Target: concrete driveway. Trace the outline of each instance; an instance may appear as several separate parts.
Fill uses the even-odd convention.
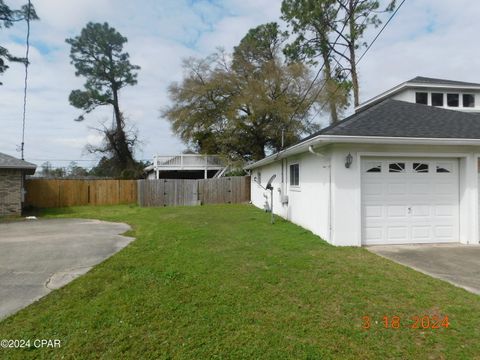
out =
[[[399,263],[436,278],[441,279],[476,294],[480,295],[480,245],[446,244],[437,244],[435,245],[402,245],[374,246],[366,247],[369,251]]]
[[[129,225],[118,223],[111,223],[94,220],[70,219],[51,219],[47,220],[35,220],[6,223],[0,223],[0,318],[6,317],[49,293],[52,289],[57,289],[90,270],[94,266],[126,246],[133,238],[118,235],[130,229]]]

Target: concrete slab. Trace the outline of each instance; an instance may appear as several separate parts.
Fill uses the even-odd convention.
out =
[[[112,223],[95,220],[73,219],[49,219],[0,223],[0,319],[10,315],[44,296],[54,289],[58,289],[79,276],[89,271],[93,267],[126,246],[133,238],[118,235],[131,229],[128,225],[120,223]]]
[[[476,294],[480,295],[480,245],[442,244],[423,245],[386,245],[372,246],[366,247],[369,251],[399,263],[436,278],[441,279]]]

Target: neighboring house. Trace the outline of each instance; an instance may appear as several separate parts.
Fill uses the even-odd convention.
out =
[[[276,175],[273,184],[273,212],[310,230],[333,245],[354,246],[381,244],[436,243],[459,242],[465,244],[479,244],[479,187],[478,164],[480,156],[480,84],[416,77],[360,105],[353,115],[308,137],[297,144],[246,167],[252,174],[251,198],[254,205],[263,208],[269,201],[270,192],[263,189],[271,175]]]
[[[36,165],[27,162],[2,153],[0,153],[0,216],[15,215],[21,215],[22,205],[25,193],[23,184],[25,175],[31,175],[35,173]]]
[[[220,157],[215,155],[183,154],[182,155],[166,156],[162,156],[158,155],[154,157],[153,164],[145,168],[145,172],[147,173],[147,179],[198,179],[218,177],[222,176],[226,170],[226,167]]]

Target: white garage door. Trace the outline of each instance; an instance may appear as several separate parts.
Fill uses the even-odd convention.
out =
[[[459,242],[459,182],[458,159],[372,158],[363,158],[362,164],[362,242],[367,245],[380,244]]]

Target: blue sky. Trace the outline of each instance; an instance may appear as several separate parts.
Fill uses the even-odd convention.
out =
[[[136,155],[138,159],[150,159],[155,154],[169,154],[181,152],[186,147],[171,133],[169,123],[160,117],[160,110],[169,104],[167,89],[170,82],[182,80],[182,59],[190,56],[203,57],[220,47],[230,51],[250,28],[271,21],[279,21],[281,0],[92,0],[33,0],[41,20],[32,24],[31,47],[30,87],[28,103],[26,142],[26,158],[40,165],[44,160],[94,159],[92,155],[83,153],[86,143],[98,143],[100,136],[91,128],[111,119],[111,110],[96,110],[82,123],[72,121],[80,112],[68,104],[70,90],[82,87],[83,80],[75,77],[73,68],[69,62],[69,48],[64,39],[77,35],[88,21],[108,22],[129,39],[126,49],[130,53],[132,62],[141,66],[138,85],[124,90],[121,95],[123,112],[138,129],[143,145]],[[404,6],[360,64],[361,99],[365,100],[399,83],[419,75],[480,82],[480,74],[472,69],[480,68],[480,55],[475,43],[478,33],[476,26],[480,13],[480,3],[464,0],[407,0]],[[2,78],[0,105],[0,152],[18,156],[17,147],[21,140],[23,66],[13,65]],[[15,54],[24,54],[25,24],[19,24],[12,29],[0,31],[0,42]],[[11,7],[19,7],[25,0],[6,0]],[[378,29],[373,29],[366,34],[366,40],[372,39]],[[51,161],[58,165],[68,166],[67,161]],[[84,161],[82,165],[90,166],[94,162]]]

